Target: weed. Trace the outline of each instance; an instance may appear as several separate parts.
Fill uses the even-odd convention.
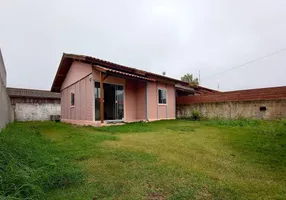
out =
[[[200,111],[196,110],[193,110],[192,113],[192,119],[195,120],[200,120],[201,116]]]

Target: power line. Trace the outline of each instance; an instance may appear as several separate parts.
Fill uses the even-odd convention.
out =
[[[224,71],[220,72],[216,74],[212,74],[214,75],[203,77],[206,78],[207,78],[219,75],[226,72],[237,69],[238,68],[242,67],[246,65],[250,64],[259,60],[261,60],[268,57],[272,56],[286,50],[286,48],[282,49],[281,49],[277,51],[271,53],[262,57],[260,57],[258,58],[247,62],[234,67]]]

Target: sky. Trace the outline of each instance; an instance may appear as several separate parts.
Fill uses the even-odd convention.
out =
[[[0,0],[0,44],[7,72],[7,82],[9,87],[15,87],[41,89],[50,89],[61,58],[63,53],[84,54],[120,64],[161,74],[165,71],[167,76],[179,79],[186,73],[191,73],[196,77],[200,77],[200,85],[222,91],[278,86],[286,85],[286,51],[282,51],[276,54],[241,67],[232,69],[242,64],[286,48],[286,0],[280,0],[120,0],[40,0]]]

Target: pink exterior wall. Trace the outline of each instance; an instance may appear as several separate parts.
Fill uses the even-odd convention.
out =
[[[165,87],[167,87],[167,103],[168,107],[167,108],[167,118],[170,119],[175,119],[176,117],[176,99],[175,94],[176,96],[175,87],[173,85],[169,85],[169,84]]]
[[[124,89],[125,93],[125,117],[124,115],[125,121],[136,121],[137,119],[137,109],[136,92],[136,81],[130,80],[126,80],[126,84]]]
[[[158,105],[158,111],[159,119],[167,119],[167,105]]]
[[[136,111],[137,109],[136,118],[138,120],[146,120],[146,88],[146,83],[141,81],[142,82],[138,81],[136,85]]]
[[[126,104],[125,115],[126,117],[125,121],[141,121],[146,120],[146,84],[145,82],[130,80],[126,79],[125,92],[125,106]]]
[[[63,83],[61,89],[62,90],[67,87],[73,84],[79,80],[83,78],[91,73],[92,73],[92,68],[90,64],[81,63],[81,62],[74,61],[71,66]]]
[[[175,119],[175,89],[174,85],[162,83],[150,82],[148,84],[148,120],[151,121],[162,119]],[[167,101],[166,105],[160,105],[158,102],[158,90],[159,88],[166,89],[167,94]]]
[[[93,121],[93,94],[94,92],[93,87],[93,83],[92,78],[90,81],[90,76],[92,76],[92,71],[91,66],[83,63],[75,62],[72,65],[62,86],[61,95],[61,120],[64,121],[72,120],[79,121]],[[71,93],[75,93],[75,105],[71,107]]]
[[[152,121],[154,120],[158,120],[158,108],[157,110],[158,102],[157,87],[157,83],[155,82],[148,82],[148,86],[147,90],[148,94],[147,98],[148,110],[148,120]]]

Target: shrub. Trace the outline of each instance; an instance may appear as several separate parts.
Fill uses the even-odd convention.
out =
[[[193,110],[192,113],[192,119],[195,120],[200,120],[201,116],[200,113],[201,112],[197,110]]]

